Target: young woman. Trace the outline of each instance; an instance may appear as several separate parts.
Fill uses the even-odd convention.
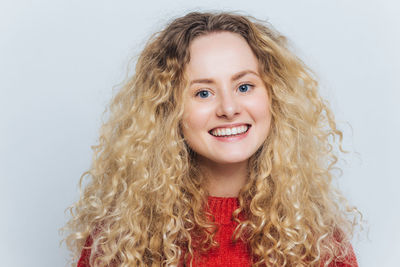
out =
[[[65,227],[72,233],[67,237],[67,244],[79,258],[78,266],[345,266],[358,266],[350,242],[357,221],[357,209],[349,207],[340,192],[332,186],[332,170],[337,160],[333,148],[341,148],[342,132],[337,129],[332,112],[318,93],[318,85],[307,67],[288,49],[284,38],[269,26],[252,18],[230,13],[190,13],[176,19],[163,30],[152,37],[139,57],[134,75],[113,99],[109,120],[102,126],[99,144],[95,147],[93,164],[88,174],[91,178],[78,202],[71,208],[72,218]]]

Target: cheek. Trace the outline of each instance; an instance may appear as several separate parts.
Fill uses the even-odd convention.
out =
[[[197,117],[198,117],[195,111],[189,109],[184,111],[183,122],[183,126],[184,132],[187,132],[193,129],[194,129],[198,128],[199,120],[198,122]]]
[[[263,92],[254,96],[254,97],[251,101],[251,105],[250,105],[252,112],[253,116],[258,120],[264,120],[268,125],[271,118],[271,115],[269,101],[268,97],[266,93],[267,92]]]
[[[191,104],[188,108],[184,110],[184,114],[182,122],[183,122],[184,129],[187,131],[197,130],[197,132],[200,130],[207,130],[208,125],[207,124],[209,120],[212,115],[212,107],[209,105],[201,103],[202,104],[194,103],[196,104]]]
[[[200,131],[202,127],[203,121],[202,123],[202,118],[195,109],[187,109],[189,110],[184,110],[184,115],[182,121],[182,125],[183,135],[185,139],[189,142],[192,142],[195,137]]]
[[[182,120],[182,131],[183,137],[187,145],[194,151],[198,153],[199,150],[202,146],[207,128],[207,124],[206,115],[201,109],[197,109],[195,105],[193,105],[189,108],[184,110],[184,114]]]
[[[270,106],[269,101],[267,94],[260,94],[254,99],[253,100],[253,105],[251,105],[253,118],[260,127],[258,128],[261,139],[265,140],[269,134],[272,115],[270,110]]]

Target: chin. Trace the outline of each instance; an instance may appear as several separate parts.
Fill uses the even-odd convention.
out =
[[[242,155],[234,157],[236,156],[223,157],[213,160],[217,163],[224,164],[232,164],[244,162],[247,162],[251,155],[247,157],[242,154]]]

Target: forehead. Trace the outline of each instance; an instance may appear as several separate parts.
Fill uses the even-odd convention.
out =
[[[228,76],[246,69],[252,70],[256,72],[258,71],[258,60],[245,39],[238,34],[229,32],[217,32],[198,37],[192,41],[189,47],[190,56],[190,60],[186,67],[186,74],[191,78],[210,78],[214,76],[227,75]]]

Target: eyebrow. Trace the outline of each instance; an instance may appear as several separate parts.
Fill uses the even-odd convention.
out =
[[[257,76],[259,76],[260,75],[256,72],[251,70],[246,70],[239,72],[232,76],[231,80],[232,82],[237,80],[248,74],[253,74]],[[210,84],[214,83],[214,80],[210,79],[195,79],[190,82],[190,86],[196,83],[199,83]]]

